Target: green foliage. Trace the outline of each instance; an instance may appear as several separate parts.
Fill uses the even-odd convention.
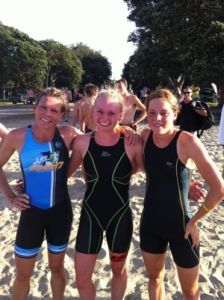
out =
[[[33,40],[26,35],[11,27],[8,27],[0,24],[0,87],[8,87],[10,82],[11,87],[13,81],[13,89],[37,88],[42,85],[45,74],[47,63],[45,52],[36,41]]]
[[[178,82],[178,78],[184,78],[187,83],[193,83],[201,85],[207,84],[211,82],[215,82],[219,85],[223,85],[224,59],[224,2],[221,0],[157,0],[152,1],[146,0],[123,0],[127,3],[130,13],[128,18],[136,23],[137,30],[129,36],[129,40],[137,44],[139,48],[126,66],[124,73],[127,69],[133,81],[138,81],[137,74],[142,73],[149,80],[148,84],[154,85],[160,83]],[[133,69],[133,61],[136,62]]]
[[[45,85],[48,86],[66,87],[71,88],[74,86],[78,86],[80,82],[83,73],[83,69],[80,61],[76,54],[69,48],[53,40],[46,40],[40,42],[40,44],[46,52],[48,64],[46,76],[45,81]]]
[[[101,86],[111,77],[111,66],[107,59],[98,52],[94,51],[87,46],[80,44],[68,47],[60,43],[53,40],[47,40],[38,42],[32,39],[27,35],[14,28],[5,26],[0,21],[0,88],[19,90],[23,90],[31,88],[38,89],[47,86],[67,87],[70,89],[86,83],[91,82]]]
[[[88,83],[92,83],[98,85],[99,87],[104,85],[108,82],[110,78],[112,73],[111,70],[111,66],[107,58],[101,55],[101,53],[93,50],[87,46],[81,43],[76,46],[71,48],[73,49],[73,50],[81,60],[84,71],[81,84],[83,86]]]

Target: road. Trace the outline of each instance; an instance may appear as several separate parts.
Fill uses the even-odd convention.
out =
[[[0,104],[0,118],[7,118],[11,117],[24,115],[25,116],[29,116],[33,115],[33,107],[31,106],[17,105],[1,106]]]

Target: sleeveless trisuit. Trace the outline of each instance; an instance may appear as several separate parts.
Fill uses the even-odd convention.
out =
[[[67,173],[69,158],[68,150],[57,128],[52,141],[44,143],[39,143],[33,136],[31,127],[26,128],[25,142],[19,155],[21,168],[23,174],[25,193],[29,196],[31,208],[22,211],[21,214],[17,232],[15,247],[15,252],[18,256],[27,257],[32,257],[37,255],[45,234],[48,244],[48,250],[54,253],[59,253],[65,250],[67,246],[70,233],[72,218],[72,212],[70,199],[67,186]]]
[[[102,244],[104,230],[105,231],[108,244],[110,251],[117,253],[127,252],[130,245],[132,234],[132,217],[131,210],[129,206],[129,185],[132,172],[132,165],[125,151],[124,142],[124,138],[122,135],[117,144],[110,146],[103,146],[96,143],[94,133],[92,133],[88,150],[84,158],[84,168],[86,175],[87,188],[84,197],[76,244],[76,250],[83,253],[91,254],[95,254],[99,252]]]
[[[164,148],[160,148],[155,145],[153,139],[153,133],[151,132],[146,143],[144,151],[144,161],[147,178],[147,184],[141,223],[140,230],[140,241],[141,249],[146,252],[156,254],[160,254],[165,253],[168,243],[175,262],[179,267],[190,268],[199,264],[199,251],[198,247],[192,248],[190,238],[185,240],[184,236],[186,225],[192,215],[190,209],[188,197],[188,193],[191,175],[191,170],[181,163],[177,154],[177,141],[181,131],[178,131],[168,146]]]

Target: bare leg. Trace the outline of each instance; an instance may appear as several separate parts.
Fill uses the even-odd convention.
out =
[[[15,255],[16,273],[16,277],[14,281],[12,295],[12,300],[23,300],[27,299],[29,293],[30,287],[30,279],[32,275],[35,264],[36,257],[34,258],[23,258],[16,256]]]
[[[114,300],[122,300],[124,296],[127,284],[127,274],[125,265],[126,261],[127,253],[125,253],[119,254],[110,252],[111,267],[113,275],[112,280],[111,295],[111,299]]]
[[[48,252],[49,266],[51,273],[51,285],[53,300],[62,300],[63,298],[65,287],[66,281],[66,277],[64,267],[64,262],[65,250],[64,252],[56,254],[54,254],[50,252]]]
[[[148,291],[150,300],[162,300],[163,298],[164,293],[163,286],[164,268],[165,258],[165,254],[153,254],[145,252],[142,252],[143,258],[149,277]]]
[[[182,268],[178,266],[177,265],[177,270],[179,279],[181,286],[183,294],[183,299],[186,300],[199,300],[200,298],[198,283],[199,273],[199,266],[198,266],[191,268]]]
[[[96,295],[96,292],[95,287],[92,281],[92,276],[97,257],[99,255],[95,254],[87,254],[81,253],[76,251],[75,258],[76,283],[79,294],[81,299],[84,300],[94,300]]]

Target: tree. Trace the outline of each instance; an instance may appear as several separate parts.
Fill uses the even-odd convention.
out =
[[[0,24],[0,83],[1,87],[6,87],[10,84],[15,89],[38,88],[42,85],[46,70],[47,62],[45,52],[40,46],[37,42],[30,38],[25,34],[11,27],[3,26],[5,25]]]
[[[81,60],[84,71],[81,84],[83,86],[88,83],[92,83],[98,85],[99,87],[105,85],[110,79],[112,73],[111,70],[111,66],[109,62],[106,57],[102,56],[101,53],[93,50],[87,46],[81,43],[76,46],[72,46],[73,51],[77,54],[80,59]]]
[[[47,86],[51,86],[64,87],[73,88],[73,86],[78,86],[81,80],[82,74],[83,74],[83,70],[81,62],[75,53],[69,48],[53,40],[46,40],[44,41],[40,41],[40,44],[46,52],[48,64],[46,77],[45,84]]]
[[[137,30],[130,35],[129,40],[137,44],[139,49],[135,54],[135,60],[142,61],[142,63],[137,65],[137,69],[142,69],[144,73],[153,74],[157,81],[178,82],[179,78],[189,82],[201,85],[213,81],[220,85],[223,84],[222,76],[224,69],[223,61],[224,57],[224,4],[222,0],[156,0],[152,1],[144,0],[123,0],[127,3],[130,13],[128,18],[136,23]],[[147,58],[147,62],[144,57],[140,58],[143,54]]]

